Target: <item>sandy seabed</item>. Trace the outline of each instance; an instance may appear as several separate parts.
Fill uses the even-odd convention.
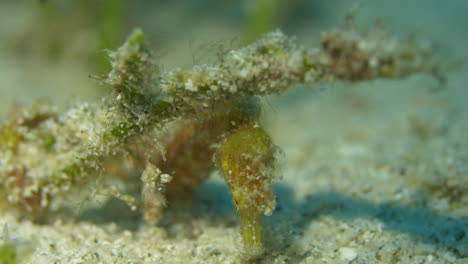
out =
[[[252,263],[403,263],[458,263],[468,263],[468,67],[464,62],[445,74],[445,82],[441,83],[432,76],[420,74],[400,80],[379,80],[356,84],[338,83],[317,85],[319,91],[311,91],[302,87],[293,88],[284,96],[264,98],[265,113],[264,123],[274,140],[284,151],[283,179],[273,183],[278,205],[272,217],[263,218],[266,255]],[[197,191],[191,208],[184,210],[170,209],[161,223],[155,227],[147,225],[123,205],[113,201],[83,208],[69,208],[80,211],[77,218],[59,217],[51,224],[39,225],[17,217],[7,210],[0,213],[0,241],[15,244],[21,261],[28,263],[243,263],[237,216],[231,204],[227,189],[218,175],[214,174]],[[373,4],[363,7],[362,18],[382,18],[388,27],[404,33],[409,24],[428,39],[440,45],[440,51],[452,60],[466,60],[468,35],[463,34],[462,17],[455,3],[440,8],[436,1],[427,1],[427,9],[419,9],[425,1],[405,7],[402,0],[384,7]],[[0,91],[9,91],[7,98],[16,97],[11,88],[21,71],[1,64],[0,76],[4,76]],[[306,35],[300,26],[298,36]],[[344,7],[335,12],[343,14]],[[17,86],[31,84],[25,81]]]

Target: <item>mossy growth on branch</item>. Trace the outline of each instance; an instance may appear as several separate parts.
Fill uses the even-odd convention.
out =
[[[37,219],[45,219],[48,211],[61,205],[65,197],[90,187],[128,202],[132,208],[141,210],[148,222],[157,222],[168,200],[184,199],[216,168],[222,173],[228,185],[234,204],[240,215],[241,231],[247,255],[256,256],[264,252],[261,237],[261,214],[271,215],[275,206],[275,199],[270,185],[276,174],[279,150],[262,126],[260,120],[261,107],[258,98],[270,94],[281,94],[293,85],[335,80],[358,81],[380,78],[398,78],[416,72],[433,72],[435,65],[428,51],[415,44],[390,38],[382,34],[360,33],[351,29],[342,29],[323,34],[322,45],[319,49],[309,49],[297,46],[294,40],[277,31],[266,34],[251,45],[227,52],[218,63],[211,65],[198,65],[188,70],[178,69],[170,71],[160,70],[146,43],[143,32],[137,28],[119,49],[110,53],[112,69],[103,82],[111,88],[109,96],[96,103],[82,103],[62,113],[55,112],[49,105],[43,104],[34,107],[14,109],[8,121],[0,127],[0,186],[2,197],[12,207]],[[137,186],[139,194],[124,188],[117,189],[107,178],[112,178],[128,186]]]
[[[3,264],[14,264],[18,263],[17,254],[17,252],[15,246],[10,244],[4,244],[0,245],[0,263]]]

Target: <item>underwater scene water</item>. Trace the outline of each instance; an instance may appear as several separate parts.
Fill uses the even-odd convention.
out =
[[[27,263],[259,263],[263,264],[362,263],[468,263],[468,68],[467,1],[416,0],[412,1],[240,0],[81,0],[0,1],[0,264]]]

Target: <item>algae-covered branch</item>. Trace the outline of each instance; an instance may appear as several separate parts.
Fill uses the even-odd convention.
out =
[[[60,114],[49,104],[38,103],[29,107],[12,109],[7,122],[0,126],[0,179],[1,199],[12,207],[37,219],[45,219],[52,205],[61,206],[62,198],[84,190],[99,189],[104,193],[110,193],[140,208],[148,221],[153,222],[158,220],[168,199],[178,199],[189,195],[212,169],[218,168],[228,184],[235,208],[239,211],[242,225],[242,238],[253,255],[262,251],[260,214],[271,214],[276,204],[270,184],[276,174],[279,149],[273,142],[259,120],[261,108],[257,97],[270,94],[280,94],[295,84],[337,80],[358,81],[380,78],[398,78],[416,72],[433,72],[435,67],[430,52],[413,42],[400,41],[376,32],[361,33],[347,28],[323,34],[320,48],[311,49],[298,46],[293,39],[278,31],[268,33],[252,44],[227,53],[214,65],[198,65],[188,70],[178,69],[170,71],[160,70],[146,43],[142,30],[135,30],[117,51],[110,53],[112,70],[103,81],[109,88],[109,95],[98,102],[84,102]],[[112,189],[107,178],[138,186],[141,194],[122,189]]]

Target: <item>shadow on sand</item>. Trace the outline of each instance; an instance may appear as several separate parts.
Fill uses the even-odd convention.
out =
[[[391,201],[379,203],[374,203],[339,192],[327,192],[310,194],[300,201],[295,201],[294,192],[288,185],[279,183],[273,186],[277,199],[277,207],[272,217],[264,217],[264,230],[265,242],[268,252],[283,252],[290,257],[290,263],[297,263],[306,256],[297,252],[294,247],[300,238],[297,234],[303,233],[314,220],[322,216],[327,215],[344,222],[359,218],[376,219],[382,223],[384,230],[391,230],[409,235],[413,239],[434,245],[450,252],[460,258],[468,258],[468,252],[458,248],[465,248],[468,243],[468,220],[438,213],[420,202],[414,207],[406,207]],[[171,227],[178,224],[190,226],[187,221],[195,219],[209,221],[212,225],[225,226],[233,226],[238,225],[237,215],[231,204],[231,199],[227,188],[222,182],[208,181],[203,184],[194,195],[193,203],[189,210],[182,214],[186,217],[181,217],[180,213],[171,213],[172,209],[168,208],[169,212],[162,220],[162,226],[170,231]],[[101,224],[116,221],[122,228],[135,230],[143,224],[142,218],[118,202],[110,200],[103,208],[85,210],[79,217],[79,221],[89,221]],[[423,201],[428,198],[419,193],[414,200]],[[118,212],[118,218],[114,213]]]

